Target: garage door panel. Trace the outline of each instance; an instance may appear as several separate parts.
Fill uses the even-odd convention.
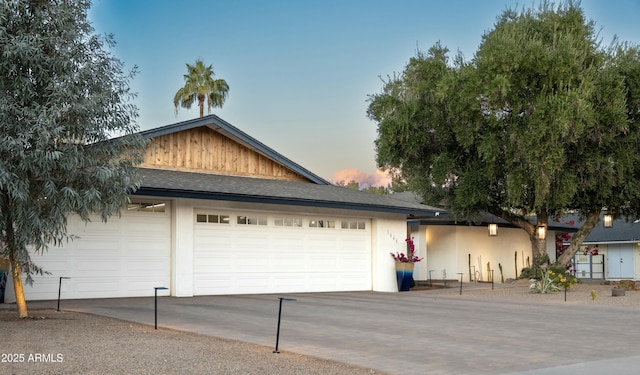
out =
[[[201,248],[203,250],[228,251],[232,250],[232,246],[234,245],[230,242],[234,239],[225,237],[219,238],[214,237],[218,233],[208,233],[211,237],[209,238],[196,238],[195,243],[197,248]]]
[[[59,277],[47,276],[42,276],[34,277],[34,284],[31,286],[25,283],[24,286],[25,297],[27,301],[32,300],[52,299],[48,296],[55,295],[57,299],[58,288],[59,284]]]
[[[320,255],[310,255],[307,263],[306,270],[309,272],[330,272],[336,270],[339,262],[337,258],[337,254],[324,254]]]
[[[59,276],[70,277],[62,282],[61,297],[65,299],[126,297],[133,296],[153,296],[155,286],[170,287],[170,267],[171,231],[170,210],[164,212],[122,212],[122,217],[112,217],[106,224],[96,217],[87,226],[77,217],[69,217],[68,233],[79,236],[75,240],[63,243],[63,247],[52,247],[43,256],[33,255],[34,262],[53,274],[49,276],[34,276],[34,288],[25,289],[25,296],[28,300],[57,299]]]
[[[170,271],[163,257],[146,257],[139,256],[135,257],[129,257],[125,263],[124,268],[126,271],[125,275],[131,272],[139,272],[145,274],[163,275]]]
[[[74,241],[73,251],[69,255],[82,255],[84,250],[86,249],[91,252],[88,254],[98,254],[104,256],[109,256],[111,257],[118,256],[123,252],[120,246],[122,241],[116,240],[112,237],[100,236],[84,236]],[[49,250],[53,252],[60,250],[56,248]]]
[[[270,260],[268,264],[268,269],[273,272],[277,271],[282,272],[288,270],[298,270],[306,268],[307,264],[305,255],[301,254],[298,252],[293,253],[289,252],[279,252],[271,255]]]
[[[145,277],[132,277],[126,279],[127,289],[131,291],[135,294],[139,296],[143,296],[148,295],[148,291],[156,287],[167,287],[170,285],[160,284],[157,282],[152,281]],[[162,291],[158,290],[158,295],[162,295]],[[169,293],[165,291],[164,294]]]
[[[131,254],[135,254],[135,256],[150,257],[154,257],[160,254],[167,255],[163,253],[166,247],[166,244],[159,242],[147,242],[140,240],[135,240],[135,239],[127,242],[126,246],[124,250],[124,256],[131,256]]]
[[[225,254],[220,255],[212,253],[206,254],[200,254],[197,260],[194,265],[194,271],[196,274],[201,273],[203,274],[214,273],[214,270],[218,270],[233,266],[234,262],[234,258],[232,256]]]
[[[120,281],[115,277],[110,280],[108,280],[102,277],[98,278],[82,277],[75,277],[73,283],[76,291],[85,298],[93,298],[87,296],[94,295],[105,297],[111,295],[119,290]]]
[[[104,273],[105,271],[114,274],[121,274],[120,259],[113,260],[112,258],[94,258],[84,257],[75,261],[76,267],[76,275],[81,276],[84,274],[93,275],[97,272]]]
[[[215,294],[213,295],[231,294],[235,293],[231,289],[234,284],[235,280],[226,274],[219,274],[217,275],[212,275],[211,277],[197,276],[194,279],[195,288],[194,289],[194,294],[198,295]]]
[[[69,263],[67,259],[59,257],[50,260],[46,262],[46,267],[44,270],[50,273],[49,277],[55,277],[66,276],[65,274],[67,271]],[[41,265],[41,261],[36,257],[32,256],[32,261],[37,265]]]
[[[300,248],[301,244],[301,235],[300,230],[293,230],[293,233],[290,234],[283,231],[276,231],[273,236],[272,243],[274,247],[282,249],[293,249]]]
[[[210,223],[195,224],[194,233],[194,295],[219,294],[272,293],[371,290],[370,222],[359,219],[367,230],[351,229],[339,229],[339,224],[332,228],[309,227],[308,223],[313,218],[302,218],[303,226],[275,226],[274,215],[268,217],[268,226],[258,226]],[[197,211],[195,215],[210,213]],[[229,213],[232,218],[237,215]],[[287,220],[280,220],[281,224]]]

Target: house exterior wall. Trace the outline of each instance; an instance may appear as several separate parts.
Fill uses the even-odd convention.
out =
[[[178,297],[188,297],[193,296],[194,288],[193,276],[194,262],[194,222],[193,218],[195,203],[197,201],[186,199],[175,199],[173,206],[175,207],[172,217],[172,241],[171,245],[172,253],[171,295]]]
[[[145,150],[144,162],[139,166],[143,167],[211,173],[241,176],[251,176],[264,178],[300,181],[308,181],[306,178],[257,152],[234,141],[205,126],[161,136],[151,139]]]
[[[156,282],[151,286],[166,286],[171,288],[161,294],[179,297],[194,297],[197,285],[195,269],[197,265],[196,248],[197,234],[195,217],[195,213],[210,209],[231,212],[264,212],[270,215],[270,225],[256,231],[246,227],[247,234],[255,237],[272,230],[271,225],[273,216],[284,215],[310,217],[330,217],[351,219],[367,223],[367,230],[350,231],[340,234],[339,230],[323,230],[319,228],[302,228],[298,233],[309,232],[305,236],[308,245],[315,248],[315,258],[304,258],[309,255],[301,246],[299,255],[294,247],[294,257],[306,259],[300,268],[294,269],[298,274],[302,273],[307,281],[318,283],[333,282],[325,275],[323,280],[312,271],[308,275],[306,269],[316,270],[323,267],[329,267],[341,277],[364,275],[369,282],[354,290],[369,290],[385,292],[397,292],[394,262],[389,253],[393,251],[404,251],[407,229],[404,215],[376,213],[374,218],[370,212],[321,208],[313,208],[220,201],[211,201],[177,198],[166,200],[170,225],[167,221],[170,232],[148,233],[150,237],[163,237],[163,243],[171,242],[167,247],[167,268],[163,276],[167,282]],[[289,262],[293,258],[284,258],[276,259],[269,254],[265,254],[265,259],[253,259],[254,263],[259,264],[256,275],[268,271],[267,257],[271,257],[271,262]],[[327,248],[327,244],[354,239],[354,233],[359,240],[356,245],[358,253],[351,251],[352,245],[343,243],[335,248],[329,248],[327,253],[317,250],[318,246]],[[75,277],[65,283],[65,291],[78,287],[83,287],[81,278]],[[49,284],[36,280],[34,290],[39,291],[44,287],[49,294]],[[128,239],[126,233],[113,233],[121,243],[127,243]],[[333,259],[341,259],[347,262],[334,266],[315,262],[331,262]],[[367,257],[366,270],[353,262]],[[104,231],[104,244],[109,244],[113,242],[108,232]],[[334,282],[340,288],[349,288],[349,279],[340,283]],[[56,256],[62,254],[65,249],[51,249],[51,255]],[[136,277],[144,278],[146,274],[144,269],[140,269]],[[11,298],[6,302],[12,302],[13,294],[11,283],[8,290]],[[114,255],[110,261],[117,263],[122,260]],[[348,250],[343,255],[334,255],[341,249]],[[89,227],[105,225],[101,223],[88,223]],[[366,244],[367,255],[362,256],[363,244]],[[147,287],[145,295],[153,293],[153,288]],[[126,295],[106,295],[103,297],[126,297]],[[62,298],[80,298],[68,294]],[[247,268],[243,268],[244,272],[255,272]],[[112,282],[111,278],[105,278],[104,282]],[[356,268],[343,268],[354,264]],[[309,290],[293,290],[289,292],[309,291]],[[53,298],[47,294],[44,299]],[[332,291],[330,286],[324,291]]]
[[[527,258],[531,259],[531,244],[528,236],[523,230],[515,228],[499,228],[498,236],[494,237],[488,236],[486,227],[461,226],[440,226],[430,225],[420,227],[420,231],[425,233],[427,258],[426,266],[432,271],[432,279],[454,279],[459,278],[458,273],[463,273],[463,281],[470,281],[469,270],[469,254],[471,258],[471,273],[474,281],[490,281],[490,276],[487,271],[487,263],[490,262],[490,268],[494,270],[494,282],[501,282],[499,264],[502,264],[504,280],[516,277],[516,265],[515,252],[517,252],[517,271],[519,275],[523,267],[527,266]],[[547,237],[547,244],[554,242]]]
[[[634,259],[635,280],[640,280],[640,243],[635,243],[631,246],[633,247]]]
[[[395,269],[395,262],[390,253],[401,252],[406,253],[406,245],[405,240],[407,232],[407,227],[405,217],[396,215],[383,218],[377,218],[372,221],[372,290],[382,292],[398,292]]]
[[[427,252],[427,234],[426,230],[420,230],[420,226],[410,226],[408,229],[408,236],[414,241],[415,251],[415,255],[422,259],[420,262],[415,263],[413,276],[415,280],[428,280],[428,270],[427,263],[428,265]]]

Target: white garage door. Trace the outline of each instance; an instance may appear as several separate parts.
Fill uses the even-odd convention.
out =
[[[361,219],[296,216],[261,213],[197,211],[195,216],[194,251],[194,295],[308,292],[371,290],[371,251],[370,220]]]
[[[44,255],[32,254],[32,260],[52,275],[35,276],[33,287],[25,286],[25,297],[29,300],[57,299],[60,277],[71,277],[62,281],[61,298],[66,299],[150,296],[154,294],[154,287],[170,287],[170,210],[167,203],[154,203],[134,203],[124,210],[121,217],[113,216],[107,223],[103,223],[99,217],[93,218],[91,223],[86,224],[74,216],[69,219],[68,232],[79,236],[75,240],[64,244],[62,248],[51,247]]]

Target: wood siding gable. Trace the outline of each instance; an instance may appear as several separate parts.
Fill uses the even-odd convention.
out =
[[[190,171],[195,172],[287,180],[310,182],[307,178],[253,150],[217,132],[206,126],[203,126],[152,138],[146,148],[144,162],[139,166],[151,168]]]

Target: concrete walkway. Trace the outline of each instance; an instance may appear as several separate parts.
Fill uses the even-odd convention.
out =
[[[459,294],[457,288],[444,291],[414,291],[406,293],[386,293],[364,292],[270,295],[214,296],[186,298],[158,297],[158,326],[265,345],[274,348],[280,296],[297,300],[283,302],[279,349],[358,365],[396,374],[474,374],[545,375],[575,373],[586,375],[606,373],[619,375],[637,374],[640,368],[640,334],[637,329],[640,312],[637,307],[591,306],[568,304],[541,304],[534,301],[513,301],[497,298],[474,298]],[[91,313],[150,325],[154,325],[154,297],[137,298],[82,300],[62,300],[61,309]],[[56,307],[56,301],[29,302],[29,308]]]

